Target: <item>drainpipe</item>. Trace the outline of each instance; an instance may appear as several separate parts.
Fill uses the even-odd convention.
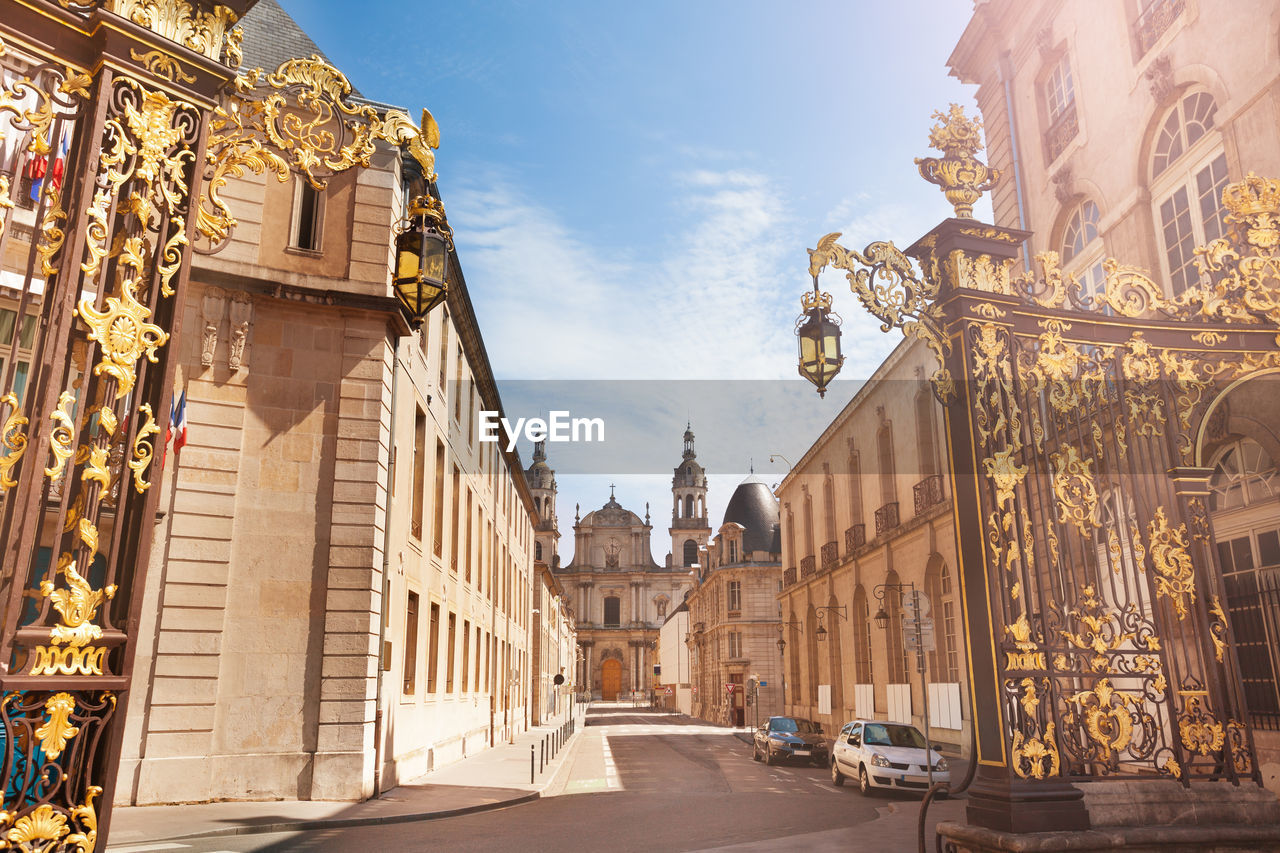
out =
[[[390,595],[391,497],[395,474],[396,456],[395,440],[397,388],[400,363],[399,354],[400,338],[395,338],[390,411],[390,455],[386,485],[386,513],[384,517],[383,568],[382,574],[383,582],[379,619],[378,662],[376,680],[374,735],[374,753],[375,769],[373,797],[378,798],[382,790],[383,760],[382,732],[383,728],[383,684],[384,678],[387,612]]]
[[[1018,226],[1020,230],[1027,230],[1017,128],[1011,86],[1011,67],[1010,52],[1004,51],[996,66],[997,78],[1003,86],[1007,118],[1010,130],[1010,137],[1012,164],[1018,215]],[[1028,242],[1024,240],[1022,246],[1022,258],[1025,271],[1030,271],[1031,267]]]

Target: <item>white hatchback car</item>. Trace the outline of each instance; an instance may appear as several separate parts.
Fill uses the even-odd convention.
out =
[[[857,779],[861,793],[867,795],[877,788],[924,791],[929,787],[929,769],[926,762],[933,761],[933,782],[949,782],[949,770],[946,760],[934,749],[930,748],[922,734],[912,725],[879,721],[856,720],[846,724],[836,738],[831,755],[832,783],[840,787],[847,777]]]

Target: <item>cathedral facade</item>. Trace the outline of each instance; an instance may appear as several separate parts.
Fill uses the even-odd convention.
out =
[[[575,512],[573,557],[567,565],[555,570],[576,615],[580,653],[576,682],[595,699],[612,700],[647,695],[654,682],[654,666],[658,663],[657,644],[660,626],[684,598],[691,585],[691,571],[710,534],[706,506],[706,475],[695,456],[693,432],[685,431],[682,463],[675,469],[672,488],[671,555],[661,566],[653,558],[651,548],[652,525],[647,505],[644,519],[618,503],[613,493],[603,506],[582,516]],[[555,549],[554,539],[546,537],[543,548]],[[554,508],[554,489],[538,496],[549,497]]]

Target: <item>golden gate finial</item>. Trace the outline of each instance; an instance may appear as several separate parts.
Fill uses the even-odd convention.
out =
[[[930,146],[944,153],[942,158],[916,158],[915,162],[924,179],[941,187],[948,201],[952,203],[957,218],[973,219],[973,204],[986,192],[994,187],[1002,176],[1000,171],[989,167],[976,158],[975,154],[983,148],[980,118],[967,118],[960,105],[952,103],[947,113],[935,112],[933,117],[940,121],[930,131]]]

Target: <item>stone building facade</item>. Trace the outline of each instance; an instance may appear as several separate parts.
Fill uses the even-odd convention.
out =
[[[691,713],[709,721],[736,726],[754,723],[757,716],[782,713],[782,676],[778,595],[782,580],[780,532],[777,501],[767,484],[752,475],[742,482],[731,497],[718,533],[703,551],[693,588],[686,600],[689,611],[690,680],[694,690]]]
[[[555,572],[573,609],[581,652],[575,684],[595,698],[610,700],[648,695],[655,683],[653,670],[658,661],[657,648],[660,627],[691,586],[690,570],[673,556],[666,566],[655,563],[651,553],[652,526],[647,508],[645,519],[621,506],[612,494],[604,505],[582,517],[575,513],[573,559]],[[686,432],[684,458],[673,482],[672,539],[700,541],[703,527],[682,527],[678,522],[705,524],[705,476],[700,487],[693,484],[702,472],[694,457],[692,432]],[[697,515],[700,497],[702,516]]]
[[[944,466],[946,458],[941,408],[931,391],[932,355],[921,342],[908,338],[882,363],[780,484],[783,584],[780,596],[787,713],[815,720],[831,733],[856,716],[910,722],[924,730],[926,700],[932,740],[962,749],[969,720],[951,488]],[[937,648],[925,655],[926,672],[922,681],[917,654],[907,648],[901,592],[912,584],[928,597]],[[873,618],[882,605],[890,620],[881,630]]]
[[[187,443],[178,454],[170,448],[156,486],[162,490],[146,589],[139,611],[136,658],[116,798],[121,805],[242,799],[360,799],[482,748],[529,726],[529,703],[538,683],[530,653],[536,512],[518,455],[477,441],[477,410],[502,409],[457,256],[451,257],[450,296],[417,333],[406,327],[389,289],[392,236],[411,179],[397,150],[383,145],[368,166],[341,173],[319,192],[293,177],[284,182],[250,173],[233,180],[223,192],[239,221],[228,243],[195,252],[180,325],[177,391],[186,394]],[[263,0],[243,19],[245,66],[273,69],[286,59],[321,53],[274,0]],[[16,370],[30,353],[29,322],[15,316],[33,213],[22,206],[0,210],[12,227],[0,282],[0,338],[17,339]],[[24,144],[24,134],[0,120],[8,144]]]
[[[1099,5],[1085,1],[1028,3],[992,0],[976,4],[974,15],[948,62],[954,76],[977,85],[991,164],[1008,176],[991,194],[996,224],[1033,231],[1022,255],[1026,267],[1049,255],[1090,294],[1096,294],[1103,280],[1105,257],[1144,269],[1172,296],[1199,278],[1193,250],[1224,234],[1223,187],[1252,173],[1275,179],[1280,171],[1280,6],[1272,2],[1235,3],[1230,0],[1175,0]],[[1275,473],[1280,454],[1274,391],[1256,379],[1234,390],[1197,451],[1204,466],[1212,469],[1210,518],[1219,554],[1264,781],[1280,790],[1280,654],[1275,639],[1280,629],[1280,516]]]

